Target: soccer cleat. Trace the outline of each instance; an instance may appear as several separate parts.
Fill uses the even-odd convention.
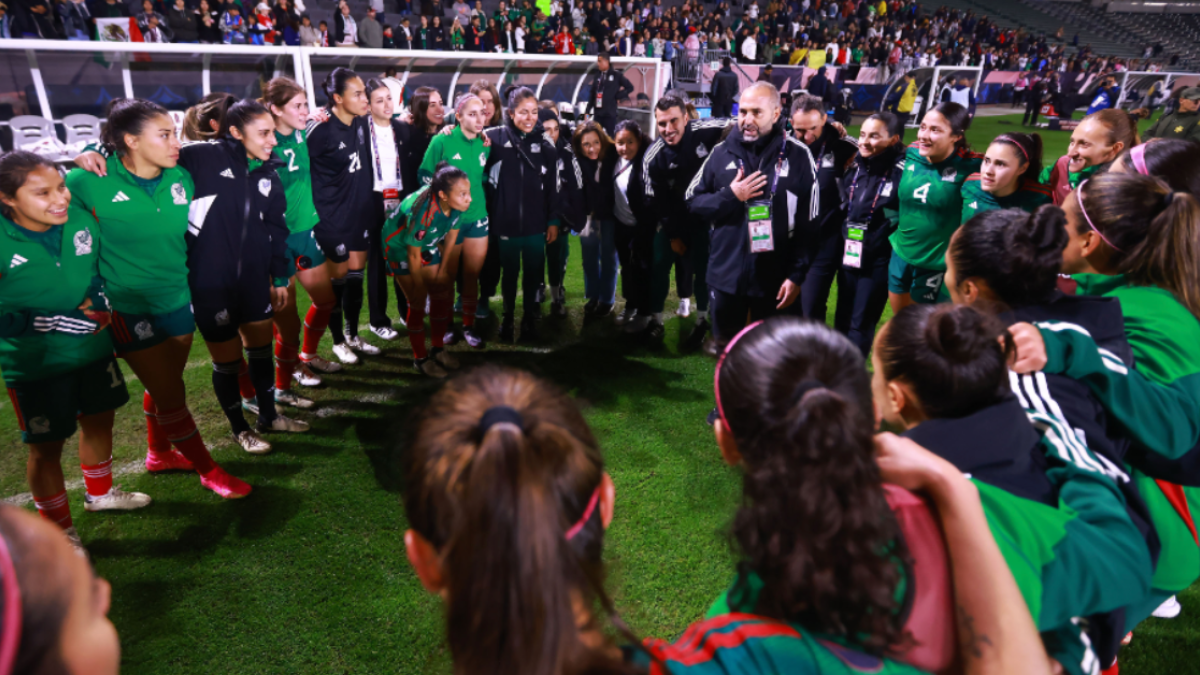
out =
[[[449,346],[456,344],[460,341],[460,338],[458,332],[454,323],[450,323],[443,337],[444,345]]]
[[[83,545],[75,527],[71,526],[63,531],[69,543],[76,554],[85,559],[88,559],[88,553]]]
[[[710,328],[709,322],[705,319],[702,319],[697,322],[688,336],[682,345],[685,350],[692,351],[698,350],[702,347],[707,334]]]
[[[490,318],[492,316],[492,312],[490,308],[490,298],[481,298],[478,302],[475,316],[478,319],[482,320]]]
[[[146,470],[150,473],[157,473],[167,471],[193,471],[194,467],[190,461],[177,450],[172,448],[169,452],[163,453],[154,453],[148,452],[145,461]]]
[[[344,369],[341,364],[330,361],[316,355],[311,355],[301,354],[300,356],[302,363],[300,367],[306,367],[313,371],[325,374],[339,372]]]
[[[627,324],[636,317],[637,313],[636,309],[627,304],[622,312],[615,317],[614,320],[615,324],[619,326],[623,326]]]
[[[593,315],[596,318],[602,318],[610,315],[613,311],[614,305],[610,303],[600,303],[597,307]]]
[[[112,510],[133,510],[148,506],[151,502],[151,498],[146,494],[135,492],[125,492],[114,485],[105,496],[95,497],[89,494],[85,494],[85,509],[90,512]]]
[[[427,376],[440,379],[446,378],[448,374],[442,366],[430,356],[425,358],[414,360],[414,368],[419,372]]]
[[[665,332],[664,325],[660,322],[652,319],[645,330],[645,334],[648,340],[652,342],[660,342],[664,339]]]
[[[448,371],[453,370],[457,370],[461,365],[454,355],[441,348],[435,348],[430,351],[430,357]]]
[[[380,338],[386,341],[392,341],[398,338],[399,333],[389,326],[371,326],[370,330]]]
[[[309,431],[310,425],[306,422],[294,419],[278,414],[268,427],[260,419],[256,424],[256,430],[258,433],[279,432],[284,432],[301,433]]]
[[[472,327],[465,329],[463,336],[467,344],[473,348],[478,349],[484,349],[486,345],[485,341],[481,335]]]
[[[358,336],[352,336],[347,335],[345,344],[355,351],[367,355],[379,355],[381,352],[380,348],[364,341]]]
[[[242,398],[242,408],[247,411],[255,415],[258,415],[260,411],[256,396],[253,398]]]
[[[321,386],[322,382],[321,378],[310,368],[308,364],[302,363],[297,365],[292,375],[293,381],[302,386],[309,387]],[[340,370],[340,365],[330,363],[331,366],[336,365]]]
[[[499,341],[513,343],[515,335],[513,318],[511,314],[504,314],[499,331]]]
[[[686,318],[691,315],[690,298],[682,298],[680,301],[676,311],[676,315],[682,318]]]
[[[334,354],[342,364],[351,365],[357,364],[360,360],[348,343],[348,342],[340,344],[335,344],[333,347]]]
[[[277,404],[281,404],[305,410],[313,408],[315,404],[312,400],[297,394],[293,389],[279,390],[275,390],[275,400]]]
[[[220,467],[216,466],[206,474],[201,475],[201,482],[204,487],[211,490],[221,497],[228,499],[235,499],[247,496],[252,490],[251,485],[229,474]]]
[[[1168,619],[1175,618],[1181,613],[1182,607],[1176,596],[1172,596],[1155,609],[1152,614],[1154,617]]]
[[[272,449],[271,444],[262,438],[254,431],[244,431],[234,435],[234,438],[245,451],[251,454],[268,454]]]
[[[645,331],[649,326],[652,320],[652,316],[648,314],[638,314],[626,322],[624,328],[624,332],[631,334],[636,334]]]

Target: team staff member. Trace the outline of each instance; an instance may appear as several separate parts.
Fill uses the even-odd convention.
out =
[[[585,114],[594,115],[594,120],[601,125],[610,136],[614,133],[617,120],[618,101],[629,97],[634,92],[634,87],[623,73],[613,69],[611,65],[611,57],[606,53],[597,54],[597,65],[598,73],[591,83],[591,89]]]
[[[1200,141],[1200,87],[1195,86],[1184,89],[1180,94],[1178,110],[1170,115],[1164,115],[1145,135],[1146,139],[1155,138],[1178,138],[1195,141]]]
[[[371,331],[383,340],[395,340],[399,334],[392,327],[386,311],[389,298],[389,287],[380,231],[387,218],[397,209],[405,192],[401,167],[401,146],[398,142],[397,129],[402,124],[393,118],[395,102],[392,97],[392,88],[386,80],[371,78],[366,85],[370,109],[371,124],[367,125],[371,135],[370,139],[374,213],[369,230],[370,247],[368,267],[366,273],[369,325]],[[347,288],[350,293],[360,293],[357,289],[351,290],[352,286],[362,285],[363,278],[347,276]],[[357,336],[357,316],[350,318],[347,323],[347,333]]]
[[[189,354],[195,325],[188,282],[187,236],[194,184],[189,173],[178,165],[180,147],[172,120],[165,109],[155,103],[137,99],[119,99],[110,107],[102,140],[116,151],[99,167],[100,176],[85,170],[73,170],[65,181],[72,194],[71,217],[93,218],[99,229],[99,268],[113,312],[113,340],[116,353],[124,358],[146,388],[143,405],[147,416],[149,448],[146,461],[147,470],[196,469],[204,486],[225,498],[245,497],[252,487],[225,472],[212,460],[186,404],[186,391],[182,376]]]
[[[618,159],[611,176],[614,198],[613,211],[617,225],[616,234],[616,246],[620,263],[622,293],[625,299],[625,311],[615,320],[618,325],[624,324],[626,332],[638,333],[648,325],[648,312],[650,273],[653,251],[654,224],[645,203],[645,189],[642,166],[645,153],[652,143],[635,120],[622,120],[617,126],[615,143]]]
[[[514,314],[519,276],[525,311],[521,323],[522,340],[536,339],[539,308],[535,297],[545,275],[546,247],[558,238],[561,204],[557,174],[557,153],[555,147],[536,130],[538,122],[538,102],[532,91],[521,86],[508,93],[507,118],[504,126],[487,130],[491,145],[486,168],[488,175],[487,199],[490,229],[499,239],[498,253],[502,272],[503,315],[500,330],[500,340],[510,342],[514,339]]]
[[[1043,171],[1039,181],[1051,188],[1054,205],[1063,206],[1071,192],[1085,180],[1105,170],[1123,151],[1140,143],[1135,125],[1124,111],[1111,109],[1097,112],[1084,118],[1072,132],[1067,154]]]
[[[330,322],[335,354],[342,363],[355,364],[359,360],[355,352],[371,355],[380,354],[380,349],[356,337],[350,339],[343,331],[343,315],[356,323],[362,304],[362,272],[366,265],[370,246],[369,229],[374,207],[374,178],[368,163],[372,161],[369,104],[363,81],[354,71],[339,66],[327,76],[322,86],[329,102],[330,117],[308,127],[306,143],[309,151],[314,203],[319,217],[314,233],[318,244],[330,263],[336,304]],[[352,289],[347,285],[352,273],[357,282]]]
[[[64,442],[80,427],[80,463],[86,487],[85,508],[89,511],[138,509],[151,503],[148,495],[123,491],[112,485],[112,433],[115,410],[130,399],[112,350],[110,316],[98,272],[98,231],[93,220],[67,209],[72,198],[55,164],[33,153],[18,150],[0,156],[0,260],[11,261],[0,278],[0,365],[22,436],[30,451],[26,474],[35,505],[42,517],[59,525],[77,548],[81,545],[72,521],[61,463]]]
[[[696,322],[692,331],[682,344],[688,349],[700,349],[711,326],[708,319],[709,293],[706,278],[709,259],[710,224],[696,223],[689,216],[685,193],[714,147],[719,143],[731,121],[726,119],[689,120],[686,101],[668,94],[659,100],[654,113],[659,136],[645,153],[643,179],[646,189],[645,198],[656,222],[649,312],[652,316],[646,332],[652,340],[661,340],[663,333],[662,314],[669,288],[672,254],[690,255],[695,275]],[[714,355],[716,348],[714,342],[707,350]]]
[[[485,347],[484,338],[474,329],[479,293],[479,277],[487,256],[489,224],[484,190],[485,168],[490,150],[490,142],[484,134],[484,103],[479,96],[469,93],[460,97],[455,108],[456,127],[448,134],[438,134],[431,140],[418,169],[418,179],[423,186],[431,183],[438,165],[444,162],[463,171],[469,180],[471,195],[471,206],[463,213],[458,232],[462,260],[458,262],[462,275],[462,316],[464,339],[473,348],[481,349]],[[445,337],[453,337],[453,326],[449,327]]]
[[[962,211],[961,222],[965,223],[977,214],[992,210],[1014,208],[1032,213],[1042,205],[1052,202],[1051,190],[1037,181],[1041,172],[1042,144],[1041,137],[1037,133],[1027,134],[1014,132],[1000,135],[993,140],[984,155],[979,173],[970,175],[962,188]]]
[[[585,316],[600,318],[610,314],[615,304],[619,258],[616,250],[613,183],[606,177],[611,176],[618,158],[613,141],[597,122],[582,122],[575,130],[572,142],[583,175],[586,226],[580,236],[586,294]]]
[[[965,137],[969,119],[966,109],[957,103],[940,103],[926,114],[921,123],[916,142],[907,149],[905,169],[899,187],[899,212],[898,229],[889,237],[893,250],[889,271],[889,302],[894,312],[912,303],[934,303],[939,301],[942,292],[945,250],[951,236],[960,223],[962,183],[980,167],[980,157],[969,150]]]
[[[586,223],[583,175],[569,132],[563,135],[561,122],[556,112],[551,108],[539,106],[538,118],[546,138],[554,144],[557,155],[558,177],[558,188],[560,192],[560,231],[562,235],[546,246],[547,272],[551,293],[551,317],[566,318],[565,295],[565,280],[570,248],[570,240],[564,228],[580,234]]]
[[[792,101],[791,120],[796,138],[807,145],[817,165],[817,177],[820,200],[817,218],[808,230],[796,232],[797,245],[802,248],[809,265],[802,283],[798,306],[799,314],[822,322],[826,322],[828,297],[841,261],[844,247],[841,233],[846,215],[842,205],[842,184],[846,173],[858,152],[857,142],[829,123],[823,100],[812,95],[803,95]]]
[[[900,120],[894,114],[885,112],[871,115],[863,122],[858,143],[858,155],[843,181],[846,191],[844,206],[846,218],[840,234],[838,289],[834,326],[857,346],[864,356],[868,354],[887,299],[887,275],[892,253],[889,237],[895,231],[899,198],[898,188],[905,165],[905,147],[901,142]]]

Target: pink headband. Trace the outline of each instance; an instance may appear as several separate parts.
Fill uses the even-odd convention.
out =
[[[460,97],[455,107],[455,115],[456,117],[460,115],[462,110],[466,103],[473,99],[482,101],[477,95],[468,92]]]
[[[1119,252],[1123,252],[1120,248],[1115,246],[1094,224],[1087,213],[1083,202],[1082,191],[1090,179],[1087,179],[1082,182],[1076,190],[1076,196],[1081,212],[1092,231],[1095,231],[1100,238],[1113,249]]]
[[[1030,161],[1029,156],[1027,152],[1020,143],[1017,142],[1015,138],[1006,134],[1002,134],[995,139],[995,141],[1005,141],[1015,146],[1023,155],[1027,163]]]
[[[590,519],[598,503],[602,482],[593,492],[586,508],[582,516],[565,534],[565,538],[569,541],[575,537],[585,526]]]
[[[0,535],[0,592],[0,596],[3,600],[3,610],[0,626],[0,675],[8,675],[12,672],[21,638],[22,601],[13,562],[6,540]]]
[[[1131,159],[1135,169],[1139,174],[1148,176],[1149,174],[1145,161],[1145,154],[1146,144],[1142,144],[1133,147],[1130,154]]]
[[[732,338],[722,353],[717,364],[714,376],[714,394],[719,416],[726,429],[731,429],[725,415],[721,401],[719,389],[719,379],[722,366],[727,356],[732,350],[736,344],[746,333],[763,323],[761,320],[753,322],[746,326]]]

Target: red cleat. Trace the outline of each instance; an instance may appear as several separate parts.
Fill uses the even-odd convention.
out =
[[[207,473],[201,475],[201,482],[203,486],[211,490],[220,496],[227,499],[238,499],[246,496],[251,492],[252,488],[249,484],[229,474],[218,466]]]
[[[152,451],[148,451],[145,462],[146,470],[151,473],[157,473],[167,471],[194,471],[194,467],[192,463],[176,449],[173,449],[165,453],[157,453]]]
[[[1101,675],[1119,675],[1119,668],[1118,664],[1115,660],[1111,667],[1108,668],[1101,671]]]

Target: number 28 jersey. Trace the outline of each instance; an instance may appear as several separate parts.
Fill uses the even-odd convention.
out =
[[[370,147],[370,136],[367,125],[372,123],[369,115],[355,118],[348,126],[332,113],[327,121],[311,125],[308,130],[307,139],[313,198],[321,229],[327,232],[345,232],[363,227],[373,217],[374,209],[373,187],[374,181],[371,165],[373,158]]]
[[[285,166],[276,169],[284,188],[287,205],[285,217],[289,232],[293,234],[312,230],[319,220],[314,202],[308,149],[304,130],[296,129],[290,134],[275,133],[277,144],[275,151]]]
[[[907,151],[899,189],[899,218],[898,229],[890,238],[895,254],[911,265],[928,270],[945,270],[944,255],[951,236],[961,222],[962,204],[961,187],[969,176],[979,170],[982,161],[979,155],[958,149],[942,162],[932,164],[920,154],[917,148],[910,147]]]

